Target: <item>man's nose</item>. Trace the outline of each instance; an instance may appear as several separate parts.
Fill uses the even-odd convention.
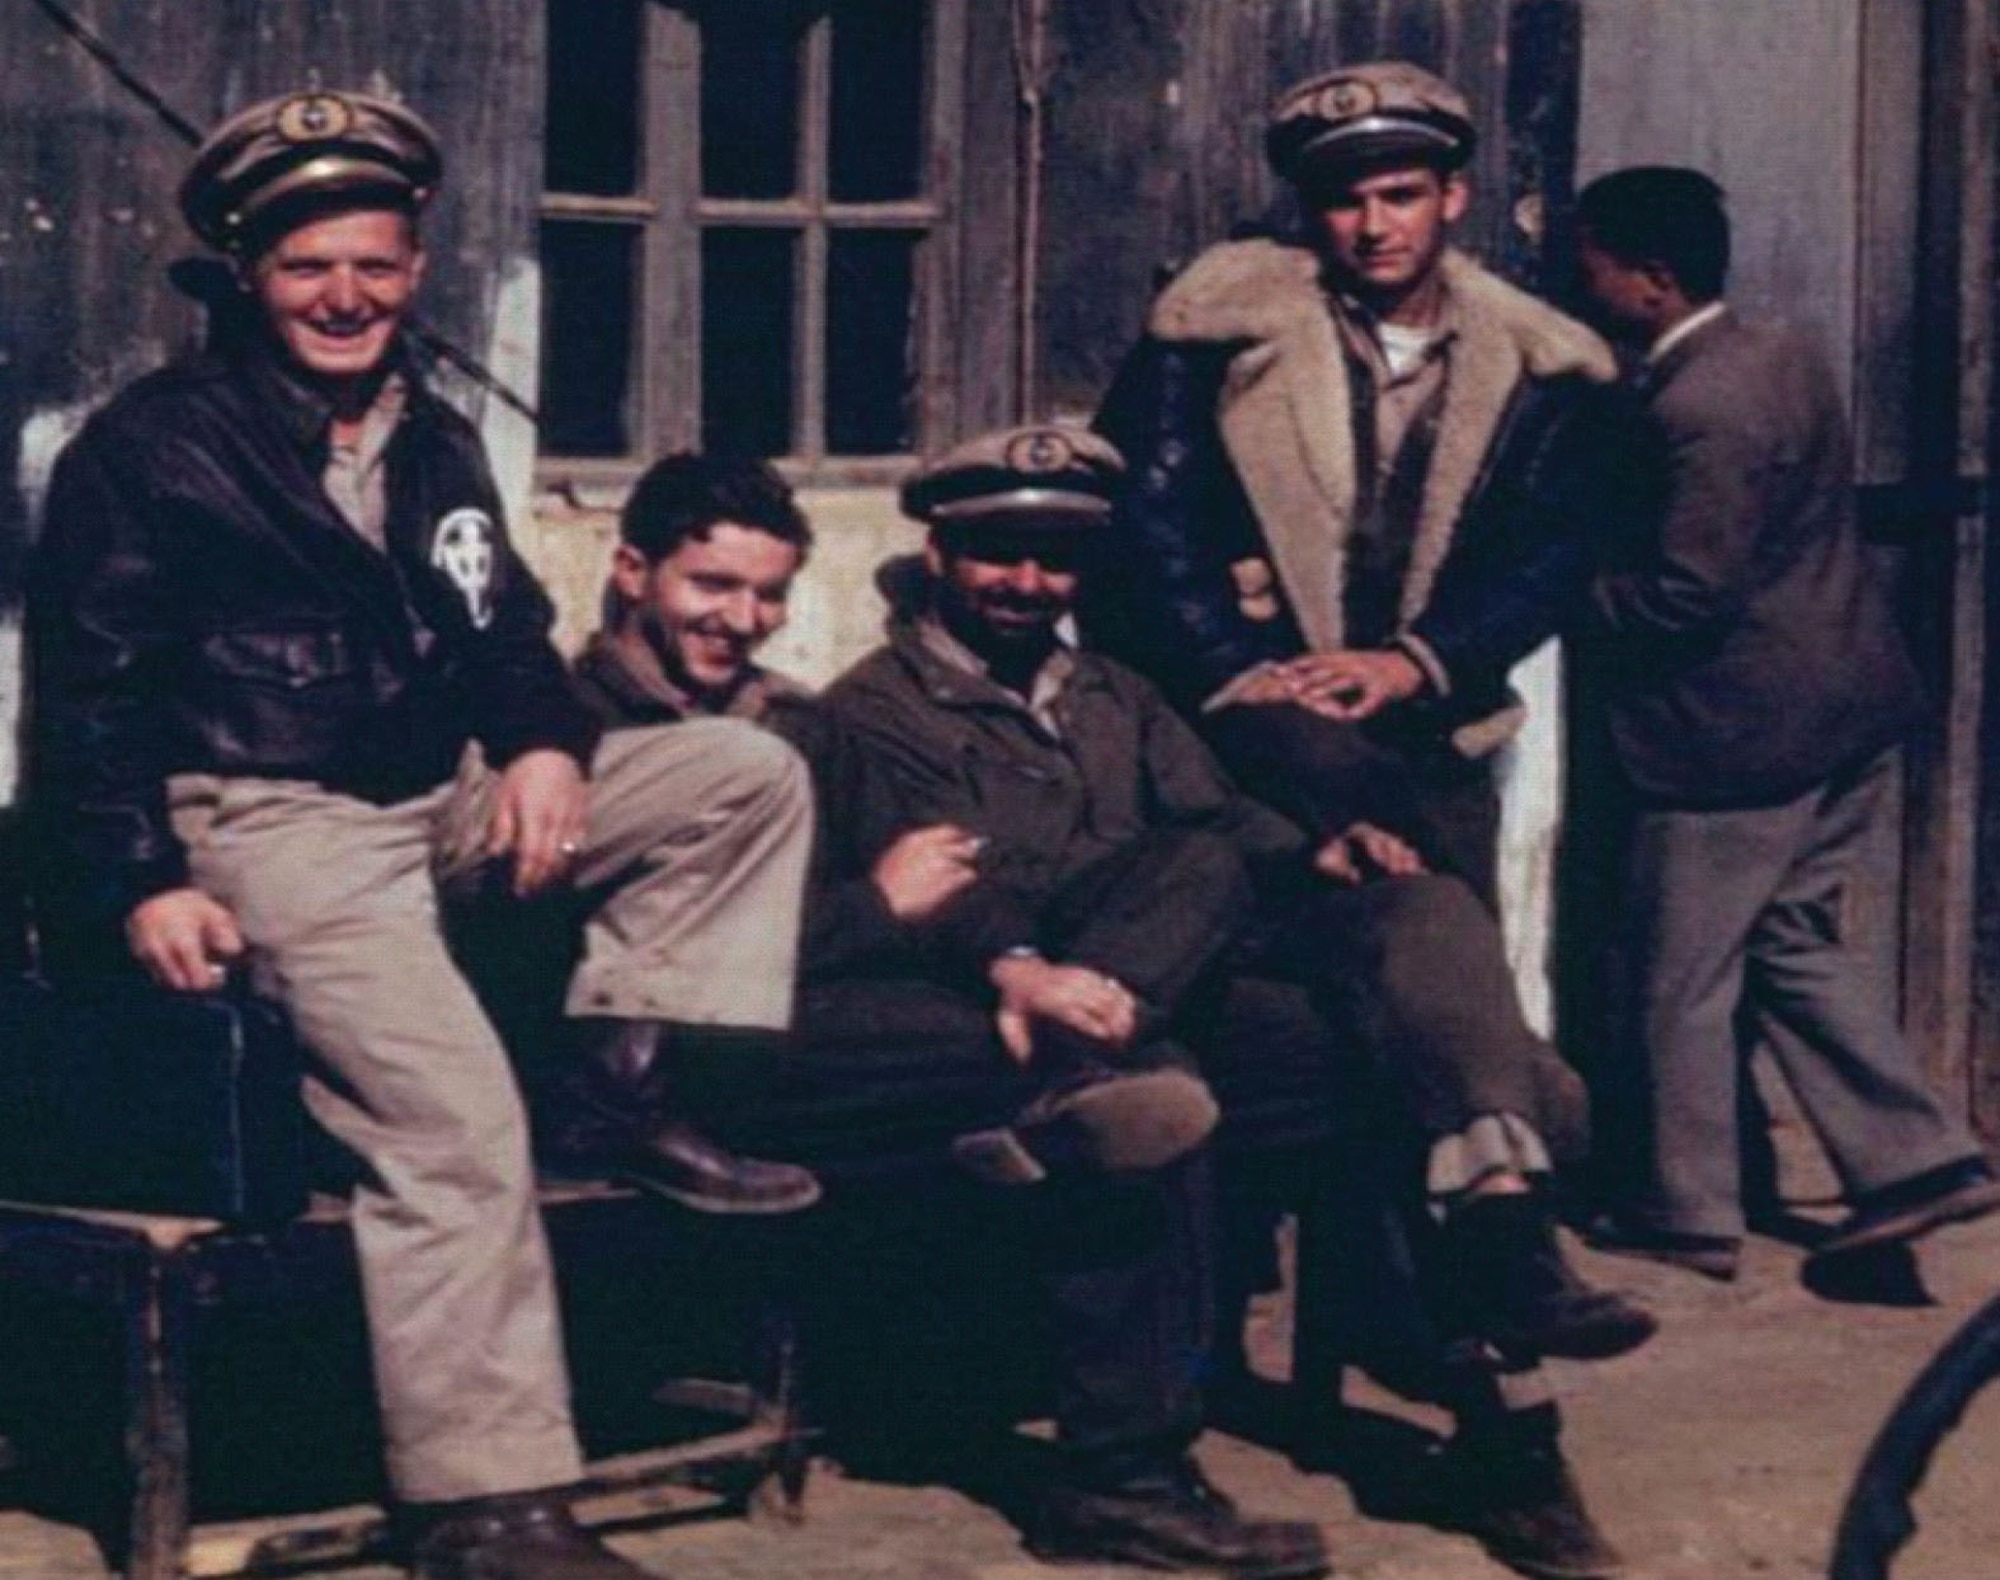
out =
[[[325,299],[328,306],[338,313],[351,314],[359,310],[364,300],[358,275],[352,270],[341,268],[332,271],[327,277]]]
[[[754,593],[745,591],[731,595],[725,599],[722,610],[723,619],[726,627],[733,635],[752,636],[758,632],[758,604]]]
[[[1014,590],[1024,593],[1039,594],[1045,590],[1047,573],[1045,568],[1035,557],[1029,556],[1016,561],[1010,568],[1009,583]]]

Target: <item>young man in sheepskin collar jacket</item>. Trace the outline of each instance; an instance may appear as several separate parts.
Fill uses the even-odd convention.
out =
[[[1450,1070],[1449,1092],[1420,1094],[1410,1104],[1429,1148],[1426,1179],[1444,1258],[1522,1266],[1492,1247],[1530,1242],[1558,1261],[1546,1178],[1566,1142],[1555,1105],[1527,1100],[1497,1073],[1557,1062],[1529,1028],[1507,972],[1468,973],[1461,962],[1497,957],[1497,800],[1489,761],[1522,721],[1507,671],[1560,627],[1587,580],[1589,525],[1613,503],[1616,362],[1594,333],[1491,275],[1446,242],[1469,200],[1463,171],[1475,141],[1466,101],[1448,84],[1405,62],[1380,62],[1327,72],[1289,90],[1275,105],[1266,150],[1306,216],[1297,238],[1234,241],[1205,251],[1160,297],[1097,422],[1131,464],[1114,523],[1116,575],[1101,576],[1083,619],[1090,639],[1150,675],[1197,721],[1239,781],[1347,858],[1328,866],[1346,892],[1311,915],[1315,951],[1330,964],[1324,1007],[1391,1077]],[[1563,1479],[1512,1478],[1502,1519],[1482,1509],[1495,1550],[1542,1573],[1601,1574],[1616,1562]]]

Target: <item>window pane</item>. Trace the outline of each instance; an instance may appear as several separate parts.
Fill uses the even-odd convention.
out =
[[[914,449],[913,401],[916,384],[914,270],[920,233],[852,231],[831,236],[826,358],[827,442],[831,454],[857,456],[903,453]]]
[[[641,92],[641,11],[637,0],[554,0],[547,8],[546,188],[553,191],[594,195],[628,195],[637,189],[639,169]]]
[[[703,8],[701,23],[701,145],[704,194],[712,197],[777,198],[793,195],[796,183],[802,43],[805,23],[792,0],[724,0]]]
[[[633,362],[635,286],[640,234],[630,227],[551,220],[542,224],[543,314],[539,405],[542,417],[541,446],[546,453],[568,456],[618,456],[633,450],[630,417]]]
[[[705,448],[758,455],[784,454],[792,450],[795,238],[791,232],[718,228],[704,233],[702,247],[702,383],[703,443]]]
[[[913,197],[921,194],[924,20],[929,0],[853,0],[834,8],[829,191],[835,201],[881,201]]]

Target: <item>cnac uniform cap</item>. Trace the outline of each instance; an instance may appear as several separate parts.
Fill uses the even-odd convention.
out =
[[[1283,92],[1272,107],[1265,140],[1267,158],[1278,175],[1297,185],[1353,165],[1407,157],[1451,171],[1466,164],[1476,147],[1477,135],[1465,97],[1437,76],[1405,61],[1379,61],[1334,69],[1300,82]]]
[[[937,458],[905,483],[900,497],[904,513],[935,526],[1028,526],[1057,528],[1098,525],[1109,517],[1113,496],[1126,468],[1122,457],[1108,441],[1087,430],[1045,423],[993,431],[961,444]]]
[[[180,210],[196,235],[219,251],[239,251],[265,233],[265,222],[316,197],[375,192],[415,213],[431,198],[442,176],[442,159],[434,133],[418,115],[392,100],[346,91],[307,91],[262,101],[225,120],[203,140],[180,187]]]

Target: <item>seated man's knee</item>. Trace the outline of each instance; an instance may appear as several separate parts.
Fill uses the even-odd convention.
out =
[[[1391,980],[1415,974],[1427,980],[1452,971],[1469,959],[1481,959],[1498,946],[1497,921],[1469,886],[1456,877],[1438,873],[1391,879],[1373,886],[1375,907],[1374,930],[1380,951],[1378,967]]]

